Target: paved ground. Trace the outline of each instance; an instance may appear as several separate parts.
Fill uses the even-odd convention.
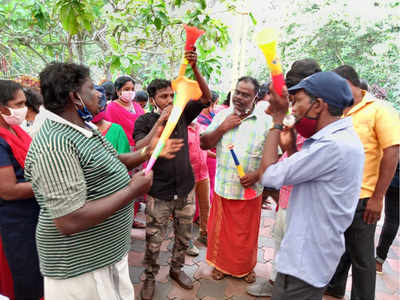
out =
[[[159,260],[161,267],[160,271],[157,277],[156,290],[154,300],[163,300],[167,299],[182,300],[212,300],[216,299],[243,300],[257,299],[262,300],[269,299],[269,297],[251,297],[246,292],[247,284],[242,280],[227,277],[219,281],[214,281],[210,276],[212,269],[205,261],[206,248],[195,242],[200,250],[200,256],[193,258],[186,255],[184,270],[195,280],[194,289],[189,291],[182,289],[172,280],[168,276],[169,269],[170,249],[172,248],[173,240],[172,228],[170,226],[167,240],[163,241]],[[383,275],[377,275],[376,300],[389,300],[400,299],[400,239],[398,235],[395,241],[391,248],[387,261],[384,265],[384,271]],[[258,249],[258,262],[255,269],[257,277],[266,278],[271,273],[271,260],[273,256],[273,241],[271,237],[274,220],[274,215],[273,211],[263,210],[260,231]],[[142,283],[144,266],[142,264],[145,246],[145,231],[142,229],[133,229],[131,233],[132,238],[131,245],[131,250],[129,254],[130,276],[135,288],[136,299],[140,299],[140,291]],[[349,290],[351,286],[351,277],[349,277],[347,288],[347,296],[343,299],[350,299],[349,294]],[[376,233],[376,243],[381,230],[382,222],[378,225]],[[196,225],[194,236],[198,236],[198,228]],[[324,297],[324,300],[333,300],[337,298]],[[138,218],[144,220],[143,212]]]

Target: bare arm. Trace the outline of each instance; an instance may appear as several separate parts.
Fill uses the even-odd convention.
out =
[[[399,145],[394,145],[383,150],[383,154],[382,158],[380,162],[379,174],[376,186],[373,194],[369,200],[368,200],[364,215],[364,221],[368,224],[372,224],[377,222],[380,218],[383,205],[383,199],[394,175],[397,165],[399,161]]]
[[[133,152],[120,154],[118,155],[118,159],[126,166],[128,170],[131,170],[150,158],[150,151],[143,147],[144,151],[140,150]]]
[[[271,129],[268,134],[264,147],[263,155],[260,166],[258,171],[260,176],[261,177],[269,166],[275,163],[279,160],[278,150],[278,146],[282,141],[282,134],[283,132],[277,129]],[[282,124],[288,110],[289,103],[288,100],[288,93],[286,88],[284,86],[282,98],[276,93],[271,85],[270,87],[271,95],[269,110],[269,112],[273,119],[273,124]],[[295,139],[292,134],[293,133],[288,132],[287,140],[283,139],[283,142],[286,143],[287,150],[294,153],[295,145]],[[285,137],[285,133],[283,136]]]
[[[109,217],[113,215],[115,212],[129,204],[132,200],[138,196],[147,193],[152,184],[153,173],[151,172],[146,176],[144,176],[143,171],[134,175],[129,185],[123,189],[109,196],[97,200],[86,202],[84,206],[64,216],[56,218],[53,220],[58,230],[65,235],[69,235],[81,232],[86,230],[101,223]]]
[[[119,155],[119,160],[126,165],[129,170],[137,166],[144,161],[149,159],[158,142],[163,130],[164,126],[159,126],[155,124],[150,132],[144,139],[148,137],[151,133],[152,138],[148,143],[136,152],[128,153]],[[171,159],[175,157],[175,153],[179,151],[184,145],[183,139],[169,138],[165,143],[165,144],[159,155],[159,156],[167,159]]]
[[[27,182],[21,183],[17,183],[16,175],[12,166],[0,167],[0,198],[1,198],[7,201],[12,201],[19,200],[28,199],[34,196],[31,183]]]
[[[136,145],[137,149],[143,148],[143,147],[147,146],[156,134],[159,126],[160,128],[161,124],[158,120],[153,127],[149,133],[143,138],[137,141],[136,140]]]
[[[226,132],[240,125],[241,121],[240,117],[235,114],[230,114],[214,131],[206,133],[203,133],[200,138],[200,143],[201,149],[206,150],[215,148],[219,141]]]
[[[296,140],[296,134],[293,128],[286,128],[281,132],[280,136],[280,140],[279,145],[281,148],[283,152],[287,152],[288,157],[298,151],[297,149]]]
[[[214,158],[215,160],[216,156],[216,153],[210,150],[207,150],[207,157]]]
[[[207,84],[204,78],[199,71],[197,65],[197,54],[195,50],[191,51],[186,51],[185,53],[185,57],[188,61],[191,66],[194,73],[195,78],[198,83],[200,88],[202,92],[202,96],[199,100],[204,104],[206,104],[210,103],[211,99],[211,93]]]
[[[260,166],[258,171],[259,173],[259,177],[263,176],[262,175],[269,166],[275,163],[279,160],[278,149],[278,147],[280,139],[280,130],[275,129],[271,129],[268,134],[266,140],[265,145],[264,143],[263,155]],[[281,124],[279,119],[274,119],[274,123],[278,123]],[[283,117],[282,120],[280,121],[283,121]]]
[[[217,129],[211,132],[207,133],[203,133],[200,138],[200,146],[202,150],[206,150],[215,148],[219,141],[225,133],[225,131],[221,127],[220,125]]]
[[[162,111],[160,116],[154,125],[149,133],[143,138],[137,141],[136,140],[136,145],[137,149],[140,149],[146,146],[150,145],[151,142],[154,137],[159,136],[161,135],[162,131],[164,128],[165,124],[167,121],[172,110],[172,105],[171,105],[167,107]]]

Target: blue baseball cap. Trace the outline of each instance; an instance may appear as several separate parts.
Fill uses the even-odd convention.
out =
[[[305,90],[309,94],[318,98],[321,98],[325,102],[329,104],[343,109],[347,107],[352,106],[354,102],[352,93],[350,89],[349,85],[345,79],[341,77],[337,74],[333,72],[329,71],[330,72],[319,72],[307,77],[301,81],[296,85],[288,89],[289,93],[293,94],[299,90]]]

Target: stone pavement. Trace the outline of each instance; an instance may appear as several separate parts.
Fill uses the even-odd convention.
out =
[[[195,242],[195,244],[200,250],[200,256],[194,257],[186,256],[184,269],[195,281],[193,290],[185,290],[179,287],[174,281],[170,279],[168,274],[169,270],[170,252],[173,242],[173,236],[172,227],[170,226],[168,232],[168,237],[162,244],[159,260],[161,268],[156,280],[156,290],[154,300],[164,300],[168,299],[181,300],[215,300],[213,299],[245,300],[256,299],[260,300],[271,299],[268,297],[252,297],[246,293],[247,284],[243,280],[227,277],[219,281],[214,281],[211,277],[212,268],[205,262],[206,248]],[[383,267],[384,275],[377,275],[376,300],[391,300],[400,299],[400,239],[398,235],[391,248],[386,262]],[[271,271],[271,261],[273,257],[273,251],[272,229],[274,221],[274,212],[271,210],[262,210],[262,216],[258,247],[258,262],[255,269],[258,278],[267,278]],[[129,265],[131,280],[135,288],[135,293],[136,299],[140,299],[141,282],[144,277],[144,268],[142,263],[144,255],[145,245],[145,229],[132,229],[131,236],[131,250],[129,253]],[[351,276],[349,276],[347,287],[347,294],[344,299],[350,299],[349,295],[349,291],[351,287]],[[382,220],[377,226],[376,237],[376,244],[380,233],[382,224]],[[197,237],[198,233],[198,226],[194,226],[194,236]],[[325,296],[323,300],[335,300],[335,298]],[[144,220],[143,212],[139,212],[139,219]]]

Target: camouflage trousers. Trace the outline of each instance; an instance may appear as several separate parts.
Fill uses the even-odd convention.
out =
[[[160,266],[157,261],[159,256],[161,244],[166,237],[168,224],[171,216],[173,217],[173,225],[175,238],[172,251],[171,264],[171,269],[175,271],[180,270],[184,263],[186,250],[192,237],[192,224],[195,208],[194,192],[192,191],[187,196],[169,201],[159,199],[148,196],[145,213],[146,215],[146,248],[144,262],[146,278],[150,279],[154,279],[160,268]]]

